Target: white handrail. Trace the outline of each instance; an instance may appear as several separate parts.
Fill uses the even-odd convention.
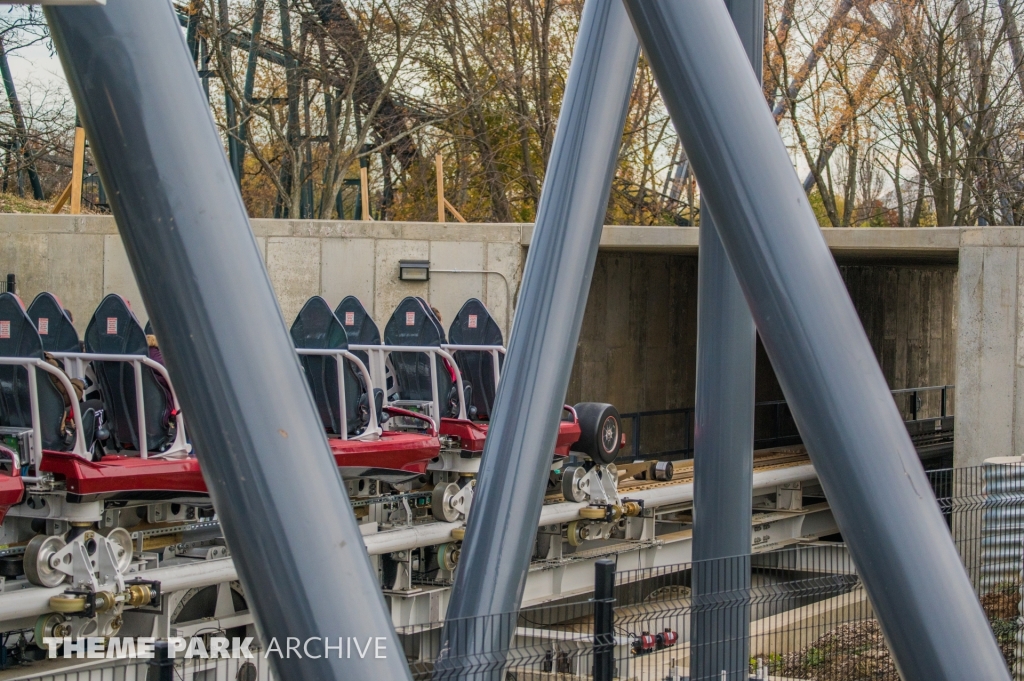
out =
[[[81,414],[76,391],[67,376],[59,369],[38,358],[6,357],[0,357],[0,365],[25,366],[28,374],[33,440],[31,456],[33,464],[38,472],[38,467],[42,460],[42,440],[37,377],[35,371],[28,371],[28,367],[33,367],[57,377],[67,394],[75,426],[75,445],[71,452],[86,459],[90,458],[85,446]]]
[[[364,363],[356,356],[346,349],[317,349],[295,348],[298,355],[334,357],[336,359],[339,385],[339,399],[341,422],[341,439],[348,440],[347,415],[347,406],[344,386],[343,359],[351,361],[359,370],[367,384],[370,420],[363,434],[356,438],[380,435],[380,428],[377,417],[374,401],[374,384],[370,372]]]
[[[406,346],[384,345],[350,345],[348,350],[366,352],[372,357],[378,357],[378,366],[383,367],[386,356],[392,353],[420,353],[427,354],[430,358],[432,412],[431,417],[434,421],[436,427],[439,431],[442,413],[438,391],[435,355],[447,359],[455,374],[459,405],[459,418],[465,420],[467,416],[465,401],[465,393],[462,377],[453,356],[441,347],[437,346]],[[381,382],[385,380],[383,375],[380,375]]]
[[[99,361],[104,362],[124,362],[131,363],[133,367],[136,392],[137,437],[139,441],[140,455],[143,459],[149,458],[148,445],[148,436],[146,430],[143,389],[142,366],[147,366],[163,377],[170,392],[175,418],[176,428],[175,439],[170,448],[164,452],[159,453],[156,458],[165,458],[175,455],[191,453],[192,447],[187,441],[184,418],[177,395],[165,366],[145,355],[128,354],[73,352],[51,352],[51,356],[57,359],[71,359],[81,362]]]
[[[445,343],[440,346],[442,349],[459,351],[460,350],[466,351],[497,352],[501,354],[506,354],[506,347],[499,345],[458,344]]]

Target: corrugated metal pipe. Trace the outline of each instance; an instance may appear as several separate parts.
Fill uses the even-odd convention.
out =
[[[1020,457],[998,457],[985,460],[983,467],[983,506],[981,524],[981,560],[980,593],[984,594],[1015,587],[1019,584],[1022,565],[1021,548],[1024,537],[1024,463]]]

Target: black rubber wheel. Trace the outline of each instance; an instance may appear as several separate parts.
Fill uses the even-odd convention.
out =
[[[24,574],[23,559],[22,555],[17,555],[0,558],[0,577],[14,579]]]
[[[611,404],[583,402],[575,405],[582,436],[573,448],[587,455],[595,462],[601,464],[611,464],[617,457],[621,442],[621,424],[619,414]]]

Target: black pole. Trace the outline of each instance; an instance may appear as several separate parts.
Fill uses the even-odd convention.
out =
[[[229,41],[223,40],[220,46],[222,51],[223,62],[228,70],[229,74],[222,74],[222,80],[225,84],[224,93],[229,162],[236,179],[240,185],[242,171],[241,142],[238,136],[238,118],[234,100],[226,84],[231,78],[231,45]],[[230,18],[227,0],[218,0],[218,14],[221,32],[229,31]]]
[[[0,39],[0,70],[11,109],[19,139],[19,150],[24,158],[33,193],[33,199],[38,200],[44,200],[45,198],[34,162],[31,158],[31,153],[28,147],[28,132],[9,66],[6,50],[1,36]]]
[[[243,169],[246,150],[246,142],[248,138],[248,123],[251,116],[251,109],[258,55],[258,47],[262,30],[265,7],[265,0],[255,0],[253,18],[242,97],[242,123],[238,131],[238,156],[239,178]]]
[[[169,656],[169,645],[167,640],[159,640],[154,643],[154,657],[150,659],[147,663],[150,669],[146,676],[147,681],[174,681],[174,659]]]
[[[900,675],[908,681],[1009,680],[1009,675],[982,608],[972,588],[876,358],[807,199],[726,8],[723,2],[624,0],[644,51],[704,193],[712,199],[719,235],[749,305],[762,340],[896,662]]]
[[[80,112],[133,271],[183,407],[209,490],[248,600],[268,651],[275,639],[282,651],[289,637],[336,641],[340,638],[376,639],[370,655],[320,658],[268,655],[276,677],[283,680],[336,679],[371,681],[410,679],[408,667],[282,316],[217,131],[170,3],[108,0],[105,6],[48,6],[44,10],[73,95]],[[310,653],[328,654],[325,647],[310,646]]]
[[[594,681],[612,681],[615,672],[614,647],[614,586],[616,565],[614,560],[606,558],[596,561],[595,568],[594,615],[594,652],[593,675]]]
[[[280,214],[274,217],[299,219],[301,215],[291,214],[293,183],[301,181],[302,163],[295,164],[299,143],[300,134],[299,123],[299,101],[300,91],[298,62],[292,55],[292,35],[289,4],[288,0],[279,0],[279,7],[281,42],[287,56],[285,72],[286,82],[287,115],[286,124],[286,143],[289,151],[283,155],[280,173],[280,181],[285,193],[281,198]]]
[[[6,281],[6,291],[12,293],[17,293],[16,288],[16,275],[13,273],[8,273]]]

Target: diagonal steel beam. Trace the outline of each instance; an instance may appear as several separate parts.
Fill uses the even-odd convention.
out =
[[[624,0],[649,63],[706,196],[712,201],[720,237],[739,280],[764,344],[903,679],[909,681],[1010,680],[990,627],[961,563],[901,417],[828,248],[723,3]]]
[[[248,599],[267,646],[274,638],[283,651],[287,637],[331,639],[381,637],[386,656],[312,658],[270,658],[277,677],[288,680],[317,679],[410,679],[409,672],[283,320],[206,101],[169,2],[109,0],[105,7],[45,9],[50,29],[90,141],[133,270],[173,380],[189,417],[190,432]],[[310,652],[324,654],[324,646],[314,643]]]
[[[486,444],[447,620],[518,611],[520,606],[550,468],[552,454],[591,281],[638,58],[638,45],[620,0],[586,0],[525,268],[518,307]],[[445,633],[449,658],[482,651],[475,641],[453,636],[450,626]]]

